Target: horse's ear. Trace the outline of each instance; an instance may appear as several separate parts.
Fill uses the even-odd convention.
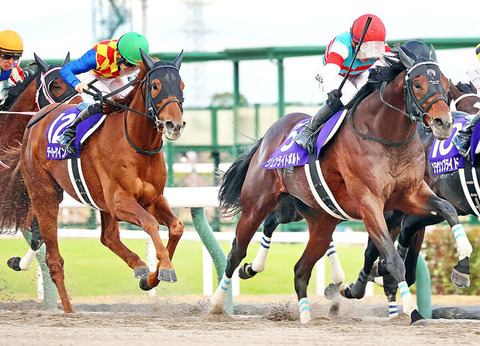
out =
[[[177,70],[180,70],[180,68],[183,58],[184,51],[182,50],[178,56],[176,58],[173,63],[176,66]]]
[[[66,57],[62,65],[63,66],[69,63],[70,61],[70,52],[68,52]]]
[[[41,70],[41,71],[45,73],[46,72],[49,70],[49,65],[45,62],[39,57],[34,52],[34,58],[37,65]]]
[[[438,62],[437,59],[436,51],[433,45],[431,45],[431,49],[430,56],[431,60],[436,61],[434,62]]]
[[[406,68],[409,68],[414,65],[414,59],[407,55],[401,46],[397,46],[395,50],[398,53],[400,61],[401,61]]]
[[[155,61],[147,54],[140,48],[141,57],[143,62],[149,72],[154,66],[155,64]]]

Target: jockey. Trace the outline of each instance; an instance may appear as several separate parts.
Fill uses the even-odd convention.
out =
[[[468,157],[470,149],[470,139],[476,124],[480,121],[480,111],[468,121],[457,133],[452,140],[452,141],[457,148],[460,154],[464,157]],[[478,95],[480,92],[480,66],[477,65],[470,68],[467,72],[467,74],[472,84],[477,90]],[[476,47],[476,55],[480,60],[480,43]]]
[[[335,37],[329,44],[323,57],[323,66],[321,74],[321,90],[329,96],[320,109],[300,133],[296,136],[295,141],[298,145],[310,152],[314,150],[313,136],[326,121],[353,99],[357,92],[367,81],[369,68],[386,52],[391,52],[385,42],[386,32],[384,24],[377,16],[370,14],[365,14],[355,20],[350,30]],[[363,32],[368,17],[372,18],[359,52],[354,61],[355,51]],[[340,93],[338,89],[353,61],[353,67]]]
[[[18,62],[23,52],[23,41],[20,35],[14,31],[10,30],[5,30],[0,32],[0,82],[3,86],[4,82],[15,84],[21,82],[25,79],[25,75]]]
[[[59,144],[71,153],[75,153],[75,147],[70,145],[75,137],[77,124],[94,114],[101,113],[101,104],[95,103],[93,97],[82,93],[89,89],[88,83],[96,79],[95,87],[100,90],[103,94],[107,94],[128,84],[128,80],[127,76],[135,73],[138,69],[138,63],[142,61],[140,50],[141,48],[147,55],[149,51],[149,43],[143,35],[134,32],[130,32],[123,35],[117,40],[108,40],[102,41],[96,44],[79,59],[71,62],[63,66],[60,71],[62,78],[79,93],[82,94],[82,98],[87,102],[93,103],[83,111],[58,139]],[[122,97],[125,96],[131,91],[130,87],[117,94]]]

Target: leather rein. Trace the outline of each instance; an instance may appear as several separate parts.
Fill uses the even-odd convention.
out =
[[[407,112],[400,109],[385,101],[383,96],[385,88],[388,83],[384,81],[381,86],[379,92],[380,99],[384,104],[401,113],[412,121],[420,122],[423,128],[428,130],[431,127],[426,123],[425,118],[428,115],[432,120],[433,118],[428,112],[435,102],[443,100],[447,104],[447,94],[442,85],[440,79],[441,73],[437,63],[432,61],[421,62],[414,65],[406,71],[404,78],[404,96]],[[418,99],[414,97],[411,85],[412,78],[410,76],[416,69],[420,69],[421,73],[415,76],[428,74],[432,81],[429,82],[429,87],[426,93],[422,98]],[[358,131],[354,126],[353,118],[356,107],[354,105],[348,112],[349,121],[356,134],[365,139],[391,146],[401,146],[410,142],[416,135],[416,131],[409,137],[403,141],[399,142],[389,141],[364,134]],[[437,94],[441,94],[430,101],[424,110],[422,104]],[[433,65],[428,68],[427,65]],[[438,74],[438,80],[435,79]]]

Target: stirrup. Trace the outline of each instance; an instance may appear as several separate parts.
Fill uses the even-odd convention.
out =
[[[72,138],[71,139],[65,138],[63,137],[66,137],[64,134],[58,139],[58,142],[63,149],[67,151],[71,154],[75,154],[76,153],[75,142],[75,136]]]

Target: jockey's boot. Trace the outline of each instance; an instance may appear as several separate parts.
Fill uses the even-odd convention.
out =
[[[67,151],[72,154],[76,154],[76,149],[74,143],[76,132],[76,128],[79,123],[93,115],[102,112],[102,108],[100,104],[94,103],[89,106],[81,112],[71,125],[67,127],[63,133],[58,139],[58,143]]]
[[[457,148],[459,152],[463,157],[467,157],[469,153],[470,149],[470,142],[472,133],[475,126],[480,120],[480,113],[477,113],[473,118],[466,123],[462,129],[460,129],[452,140],[452,141]]]
[[[300,133],[298,133],[294,140],[298,145],[305,149],[310,153],[313,153],[315,149],[314,136],[320,129],[322,125],[344,106],[340,100],[341,92],[336,89],[328,94],[328,98],[326,101],[314,116],[310,120],[308,123]]]

